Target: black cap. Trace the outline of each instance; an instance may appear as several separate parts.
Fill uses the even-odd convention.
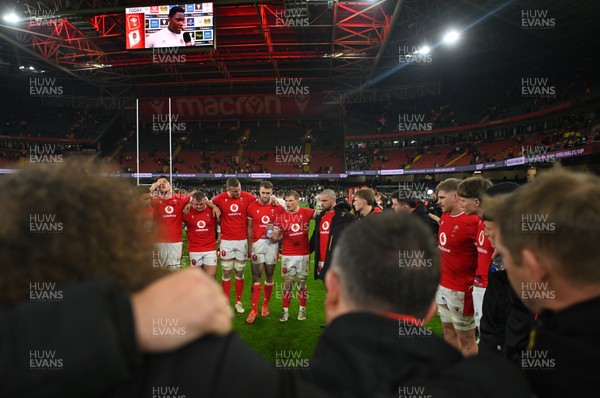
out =
[[[484,195],[493,196],[510,193],[514,191],[520,187],[521,186],[517,184],[512,182],[502,182],[497,184],[496,184],[484,191]]]

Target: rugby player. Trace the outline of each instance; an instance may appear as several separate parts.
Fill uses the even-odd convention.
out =
[[[237,178],[229,178],[226,182],[226,191],[216,196],[212,199],[212,203],[221,209],[221,233],[219,250],[220,254],[222,270],[222,285],[225,295],[229,298],[231,287],[231,273],[235,268],[235,289],[236,301],[235,308],[237,313],[244,313],[245,311],[241,301],[244,285],[244,272],[248,251],[247,228],[247,208],[252,202],[256,201],[256,197],[250,193],[241,190],[241,184]]]
[[[297,283],[299,306],[298,320],[306,320],[306,305],[308,294],[306,283],[309,271],[309,264],[310,250],[308,237],[310,221],[315,215],[315,209],[299,207],[299,194],[295,191],[291,190],[285,193],[286,210],[277,217],[273,233],[276,239],[282,238],[282,252],[281,273],[284,280],[283,300],[283,310],[279,322],[287,322],[289,317],[289,306],[292,296],[293,281]]]
[[[171,267],[171,269],[177,269],[181,266],[182,250],[182,231],[183,213],[184,209],[191,199],[189,196],[172,192],[172,187],[166,176],[159,176],[151,186],[150,191],[156,224],[158,228],[158,242],[155,244],[156,250],[153,254],[153,262],[155,266],[162,267]]]
[[[277,241],[271,241],[273,229],[273,225],[276,219],[285,209],[281,206],[272,204],[273,186],[271,182],[267,181],[261,181],[259,189],[259,199],[251,203],[247,209],[247,227],[248,245],[251,249],[250,255],[253,278],[253,282],[251,292],[251,298],[252,308],[246,320],[247,323],[254,323],[258,315],[257,309],[261,290],[261,280],[263,269],[265,272],[264,299],[261,309],[261,316],[265,317],[269,315],[269,304],[274,284],[273,279],[274,271],[278,260],[279,248]]]
[[[211,277],[216,278],[217,255],[216,250],[216,230],[217,220],[212,211],[207,205],[208,201],[203,191],[197,191],[192,196],[191,208],[189,213],[183,215],[183,220],[187,228],[188,247],[190,263],[190,267],[197,267],[201,268],[208,273]]]
[[[477,267],[474,283],[473,292],[474,315],[476,327],[479,328],[482,315],[482,305],[484,296],[488,281],[489,268],[491,264],[494,250],[489,239],[486,235],[484,222],[482,218],[483,214],[482,197],[484,191],[493,185],[489,179],[485,179],[479,176],[467,178],[460,183],[457,192],[459,196],[461,209],[468,215],[476,215],[479,219],[477,233],[476,246],[478,254]]]
[[[475,337],[475,327],[472,289],[477,263],[476,235],[479,222],[478,216],[468,216],[460,207],[460,200],[457,191],[460,180],[455,178],[450,178],[441,182],[437,187],[438,202],[443,212],[440,222],[438,240],[438,246],[441,256],[441,279],[436,298],[438,306],[438,313],[442,322],[445,340],[460,350],[463,355],[474,355],[478,352]]]

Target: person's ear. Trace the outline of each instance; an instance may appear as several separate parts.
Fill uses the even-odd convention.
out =
[[[335,308],[339,305],[340,301],[341,292],[340,279],[339,275],[335,269],[330,269],[325,276],[325,281],[326,294],[325,305],[326,309],[330,310]]]
[[[549,264],[542,258],[536,253],[528,249],[523,249],[521,253],[521,265],[525,270],[527,279],[532,282],[541,282],[545,280],[548,274],[548,268]]]

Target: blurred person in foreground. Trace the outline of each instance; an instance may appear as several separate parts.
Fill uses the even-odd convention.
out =
[[[130,383],[147,364],[148,352],[158,353],[179,348],[207,333],[225,334],[231,330],[231,310],[218,285],[199,270],[187,270],[172,274],[165,268],[154,268],[152,258],[153,238],[144,226],[147,216],[147,206],[124,180],[87,173],[73,163],[33,168],[0,179],[0,255],[2,259],[2,277],[0,281],[0,304],[4,312],[0,322],[0,397],[61,396],[114,396],[110,393],[119,385],[127,384],[131,389],[123,388],[135,395],[136,388]],[[186,331],[185,335],[156,337],[153,332],[156,319],[175,319]],[[62,367],[49,370],[52,359]]]
[[[600,354],[600,342],[598,338],[600,305],[600,252],[597,247],[600,229],[600,178],[594,175],[570,171],[555,166],[513,193],[502,197],[484,198],[485,212],[491,216],[497,229],[496,247],[502,255],[510,283],[525,306],[537,315],[536,324],[531,332],[527,349],[522,352],[520,364],[532,385],[534,393],[540,397],[586,396],[600,388],[596,362]]]

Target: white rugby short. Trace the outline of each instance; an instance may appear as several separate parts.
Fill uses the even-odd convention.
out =
[[[436,295],[436,302],[438,305],[438,313],[443,324],[444,323],[451,323],[455,329],[463,331],[470,330],[475,328],[475,322],[473,314],[473,300],[472,295],[469,291],[467,293],[446,288],[440,285],[438,288]]]
[[[277,263],[278,253],[278,243],[273,243],[266,239],[260,239],[257,241],[252,243],[252,255],[251,260],[253,264],[258,264],[265,263],[268,265],[274,265]]]
[[[306,279],[308,277],[309,269],[309,255],[293,256],[286,256],[282,256],[281,269],[281,274],[285,279],[289,279],[293,278],[297,276],[302,279]]]
[[[208,266],[217,266],[217,256],[216,249],[212,251],[202,252],[189,252],[190,262],[190,267],[198,267],[203,265]]]
[[[248,247],[248,241],[245,239],[241,240],[222,240],[219,248],[220,252],[220,258],[223,260],[233,260],[244,261],[247,259]]]

